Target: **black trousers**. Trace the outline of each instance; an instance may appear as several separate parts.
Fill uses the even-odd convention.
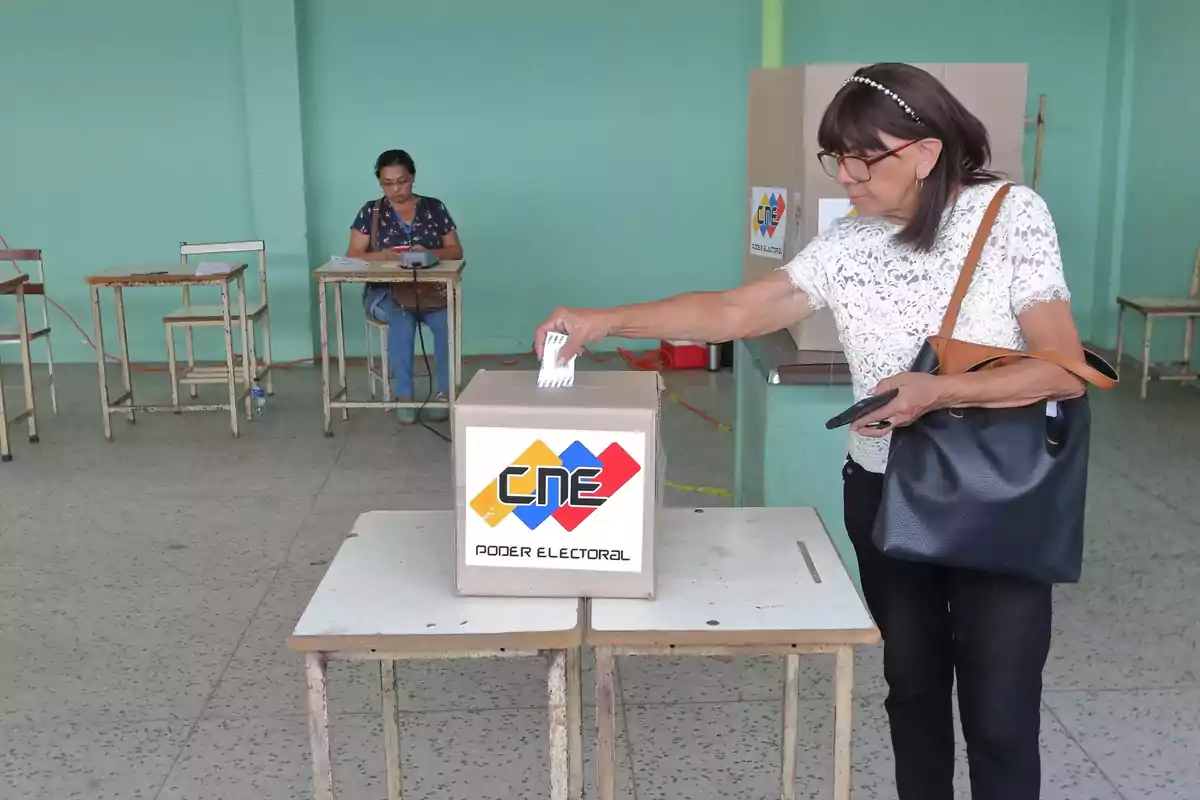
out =
[[[843,468],[845,525],[857,554],[865,600],[882,633],[888,697],[886,701],[896,765],[898,800],[953,800],[954,740],[951,691],[957,675],[960,716],[967,750],[973,800],[1037,800],[1040,796],[1040,758],[1039,741],[1042,676],[1051,638],[1051,586],[976,572],[901,561],[884,556],[872,543],[871,534],[880,503],[883,477],[848,460]]]

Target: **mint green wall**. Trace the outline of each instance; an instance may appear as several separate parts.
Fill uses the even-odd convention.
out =
[[[319,329],[315,306],[316,290],[310,274],[312,264],[308,235],[310,212],[306,205],[306,178],[302,123],[296,13],[295,0],[238,0],[246,117],[247,166],[251,204],[251,230],[268,245],[272,335],[276,362],[308,357],[319,349]]]
[[[1109,53],[1106,70],[1106,87],[1105,112],[1102,130],[1102,151],[1100,167],[1100,199],[1096,245],[1096,272],[1091,315],[1093,340],[1110,346],[1115,340],[1115,298],[1120,286],[1127,184],[1132,83],[1136,51],[1134,10],[1131,0],[1115,0],[1111,3]]]
[[[1029,63],[1029,112],[1035,113],[1038,93],[1049,95],[1041,190],[1052,210],[1059,230],[1065,268],[1082,334],[1090,335],[1098,224],[1102,128],[1106,96],[1106,69],[1110,44],[1110,0],[1006,0],[1001,4],[972,0],[914,0],[901,4],[885,0],[861,0],[851,6],[840,0],[792,0],[787,9],[787,63],[893,60],[919,62],[1012,61]],[[1026,180],[1032,177],[1034,128],[1027,128]]]
[[[518,352],[529,348],[532,325],[557,304],[604,304],[654,298],[689,288],[725,288],[740,280],[744,209],[746,75],[760,57],[758,3],[723,0],[671,0],[568,3],[545,0],[447,0],[401,3],[378,0],[299,0],[299,14],[310,210],[315,257],[345,250],[351,221],[363,202],[380,194],[371,169],[377,153],[392,146],[410,150],[418,165],[417,190],[444,199],[459,224],[469,266],[464,295],[464,342],[468,352]]]
[[[1131,8],[1132,39],[1135,52],[1128,112],[1128,160],[1120,258],[1119,292],[1133,295],[1181,295],[1186,292],[1200,239],[1200,168],[1195,154],[1200,142],[1200,3],[1169,0],[1137,0]],[[1159,321],[1155,326],[1154,359],[1178,359],[1181,353],[1182,325]],[[1142,333],[1140,316],[1126,315],[1126,351],[1140,357]]]
[[[91,320],[82,275],[101,267],[172,261],[178,242],[262,237],[268,240],[277,359],[311,356],[316,331],[311,265],[344,248],[350,218],[377,190],[369,169],[376,153],[389,146],[409,147],[419,160],[421,189],[446,199],[460,223],[471,266],[466,296],[465,349],[469,352],[516,351],[527,346],[531,322],[556,303],[611,303],[654,297],[688,288],[718,288],[737,281],[742,254],[746,71],[759,63],[760,5],[752,0],[616,0],[606,3],[378,0],[113,0],[100,6],[62,0],[7,0],[0,9],[0,98],[7,113],[0,131],[0,232],[16,247],[40,246],[47,252],[52,294],[88,328]],[[1050,95],[1043,191],[1056,214],[1082,331],[1103,344],[1112,342],[1114,293],[1182,291],[1196,243],[1191,223],[1200,182],[1188,179],[1188,132],[1200,129],[1200,97],[1185,76],[1196,74],[1199,6],[1162,0],[1010,0],[1003,14],[985,13],[982,1],[914,0],[905,5],[863,0],[850,13],[842,0],[787,0],[786,62],[862,60],[1021,60],[1030,63],[1030,95]],[[163,359],[161,314],[175,303],[175,293],[142,291],[129,296],[131,339],[139,359]],[[60,318],[54,341],[62,361],[92,358],[81,337]],[[417,85],[432,87],[412,103],[406,94]]]
[[[246,130],[246,112],[238,4],[232,0],[197,3],[174,0],[111,0],[99,4],[64,0],[6,0],[0,7],[0,230],[13,247],[40,247],[45,250],[51,293],[90,332],[92,318],[82,276],[101,267],[178,259],[178,241],[249,237],[253,233]],[[165,350],[161,319],[178,295],[138,291],[127,298],[134,352],[161,359]],[[55,347],[60,359],[78,361],[93,358],[79,334],[61,317],[55,321]]]

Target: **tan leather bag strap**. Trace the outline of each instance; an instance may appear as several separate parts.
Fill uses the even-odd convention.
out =
[[[939,332],[940,337],[948,339],[952,336],[962,303],[970,286],[977,265],[992,229],[1004,199],[1014,184],[1006,181],[999,189],[986,209],[964,263],[952,295]]]
[[[1085,349],[1085,360],[1092,363],[1082,363],[1066,357],[1054,351],[1045,350],[1020,352],[1015,351],[990,357],[972,366],[972,370],[982,368],[992,362],[1010,359],[1034,359],[1054,364],[1078,377],[1082,380],[1101,389],[1113,388],[1118,382],[1118,374],[1106,361],[1094,353]]]
[[[977,265],[991,232],[1004,199],[1014,184],[1007,181],[999,188],[985,211],[953,291],[938,337],[948,344],[953,341],[952,334],[964,299],[968,291]],[[992,363],[1012,359],[1034,359],[1054,364],[1098,388],[1110,388],[1118,383],[1119,377],[1115,369],[1095,353],[1085,350],[1085,362],[1076,361],[1054,351],[1041,350],[1037,351],[1008,351],[985,358],[969,367],[971,371],[980,369]]]
[[[382,204],[382,200],[375,202],[372,210],[370,238],[369,245],[369,251],[375,252],[378,248],[378,241],[377,243],[380,209]]]

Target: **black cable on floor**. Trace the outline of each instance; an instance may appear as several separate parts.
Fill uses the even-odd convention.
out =
[[[423,336],[419,295],[420,287],[420,282],[417,278],[417,267],[412,267],[414,289],[415,319],[415,325],[428,378],[428,387],[427,396],[416,412],[416,421],[422,426],[447,442],[451,442],[451,438],[426,422],[423,417],[423,413],[427,405],[433,398],[436,376],[430,366],[429,358]]]

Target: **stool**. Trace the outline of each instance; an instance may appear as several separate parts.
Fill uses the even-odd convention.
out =
[[[388,324],[375,319],[368,312],[365,316],[366,362],[369,389],[372,400],[381,398],[376,393],[376,386],[382,390],[381,399],[386,400],[392,398],[389,354],[387,336]],[[372,340],[373,329],[377,333],[379,340],[379,361],[376,367],[375,350]],[[419,374],[429,375],[432,381],[431,369]],[[427,361],[434,364],[434,358],[431,354]],[[418,373],[414,363],[414,378]]]
[[[382,391],[382,398],[386,400],[392,396],[390,387],[391,383],[390,370],[388,355],[387,330],[388,326],[386,322],[381,322],[368,313],[365,316],[366,328],[366,361],[369,389],[372,400],[377,399],[376,386],[380,387]],[[372,340],[372,328],[379,334],[380,366],[376,370]]]

